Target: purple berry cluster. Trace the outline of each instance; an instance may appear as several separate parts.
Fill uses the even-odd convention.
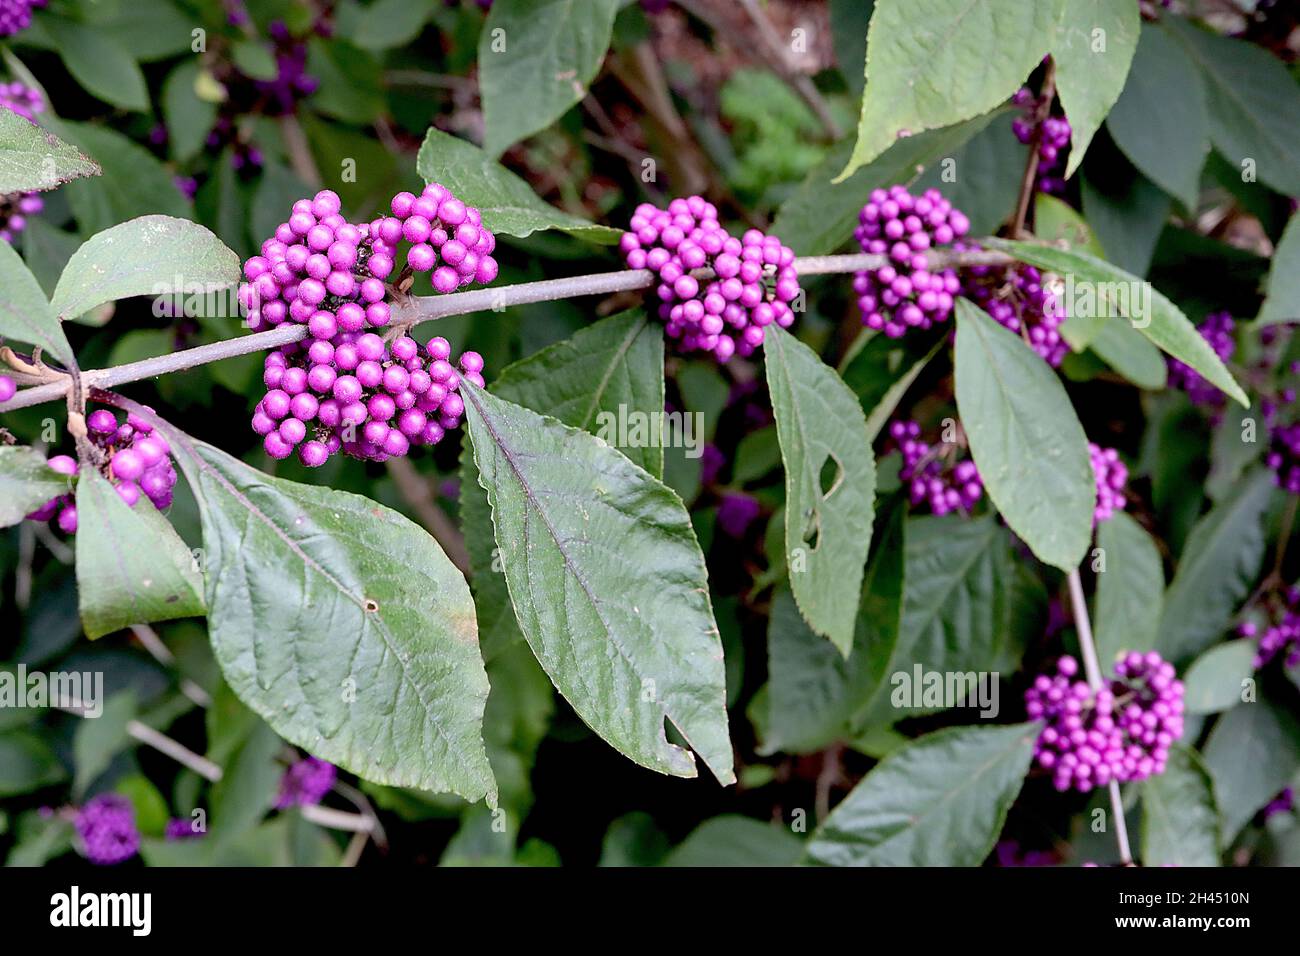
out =
[[[43,1],[39,3],[28,0],[0,0],[0,37],[11,36],[24,30],[30,25],[32,18],[32,10],[37,7],[46,5]]]
[[[88,437],[100,461],[101,471],[114,486],[119,496],[127,505],[134,507],[142,496],[148,498],[159,511],[170,507],[178,477],[170,456],[170,445],[147,422],[131,413],[123,423],[110,410],[100,409],[91,413],[86,420]],[[53,519],[58,528],[68,535],[77,531],[77,511],[73,492],[52,499],[26,517],[45,522]],[[47,460],[48,467],[69,477],[78,473],[78,463],[68,455],[56,455]]]
[[[435,444],[459,424],[465,407],[458,391],[462,377],[482,387],[483,358],[474,352],[463,353],[455,369],[450,363],[451,348],[445,339],[433,338],[424,349],[404,334],[387,341],[371,330],[388,327],[393,317],[386,280],[394,273],[400,243],[409,243],[402,279],[414,272],[432,272],[431,283],[438,292],[449,292],[472,282],[490,283],[496,276],[495,239],[475,208],[466,206],[440,184],[430,184],[419,197],[401,192],[390,202],[391,214],[357,226],[342,218],[338,196],[327,190],[294,204],[292,215],[244,266],[246,281],[240,293],[250,327],[255,331],[289,322],[306,323],[311,337],[273,352],[265,359],[264,382],[269,390],[258,404],[251,423],[269,455],[282,460],[298,448],[302,463],[315,468],[340,450],[355,457],[379,461],[406,454],[412,444]]]
[[[776,237],[751,228],[737,240],[719,224],[716,208],[700,196],[673,199],[665,211],[645,202],[637,207],[619,244],[629,269],[649,269],[658,276],[659,317],[665,321],[666,332],[682,352],[709,351],[720,364],[735,355],[749,356],[763,343],[766,327],[775,324],[786,329],[795,321],[791,304],[801,294],[792,251]],[[714,277],[703,281],[692,274],[693,270],[711,268]]]
[[[1247,621],[1238,626],[1238,632],[1242,637],[1257,638],[1257,649],[1253,664],[1256,670],[1262,669],[1276,658],[1280,658],[1286,668],[1300,667],[1300,587],[1289,587],[1283,593],[1283,602],[1280,619],[1266,628],[1261,635],[1255,621]]]
[[[971,226],[967,217],[934,189],[926,190],[920,197],[914,196],[903,186],[895,185],[888,190],[876,189],[861,210],[855,234],[863,252],[888,256],[889,262],[878,268],[856,272],[853,283],[864,325],[897,339],[913,328],[927,329],[949,317],[961,283],[955,270],[930,271],[926,255],[929,248],[948,245],[965,235]]]
[[[1198,372],[1179,360],[1169,357],[1168,362],[1170,387],[1184,390],[1193,404],[1212,409],[1223,407],[1225,397],[1221,390],[1207,382]],[[1234,332],[1236,323],[1228,311],[1210,313],[1197,328],[1201,335],[1222,361],[1227,362],[1232,358],[1236,347]]]
[[[1110,519],[1116,511],[1124,511],[1125,503],[1124,490],[1128,476],[1127,467],[1119,457],[1117,450],[1110,448],[1102,448],[1094,443],[1089,442],[1089,454],[1096,485],[1096,497],[1093,519],[1094,526]]]
[[[461,424],[465,404],[458,390],[462,377],[481,387],[483,360],[475,351],[463,352],[455,369],[448,360],[452,351],[446,339],[435,337],[422,350],[412,337],[401,336],[387,343],[374,332],[340,332],[331,337],[292,343],[266,356],[263,380],[269,390],[255,408],[251,428],[263,437],[266,453],[277,460],[289,457],[296,447],[302,464],[317,468],[339,451],[363,460],[382,461],[407,454],[413,445],[433,445]]]
[[[1042,275],[1038,269],[1028,264],[1018,263],[1009,266],[973,266],[964,271],[961,293],[982,308],[1000,324],[1023,337],[1027,344],[1052,367],[1059,367],[1069,350],[1059,331],[1065,317],[1055,296],[1044,284]],[[978,250],[978,245],[957,243],[955,248],[963,250]]]
[[[281,810],[297,806],[318,804],[334,785],[338,769],[331,763],[310,756],[292,764],[281,778],[274,808]]]
[[[1045,105],[1041,97],[1037,97],[1027,88],[1021,88],[1013,98],[1013,104],[1023,109],[1023,115],[1015,120],[1012,125],[1014,135],[1022,144],[1031,144],[1039,136],[1038,151],[1040,161],[1036,187],[1041,192],[1056,194],[1064,192],[1065,180],[1060,174],[1059,167],[1064,154],[1070,143],[1072,128],[1064,116],[1047,116],[1039,123],[1035,120],[1043,111]]]
[[[25,229],[27,218],[43,210],[43,200],[37,192],[24,192],[0,195],[0,241],[10,242]],[[36,115],[45,110],[45,103],[40,93],[22,83],[16,82],[0,83],[0,107],[14,112],[36,125]],[[0,0],[0,11],[2,11],[4,0]]]
[[[1056,789],[1087,791],[1112,781],[1125,782],[1145,780],[1164,771],[1170,746],[1183,734],[1183,684],[1176,679],[1173,666],[1153,652],[1129,652],[1115,666],[1113,679],[1094,693],[1085,680],[1077,679],[1079,666],[1072,656],[1059,659],[1055,676],[1039,675],[1025,693],[1026,708],[1030,719],[1046,722],[1034,746],[1037,764],[1052,774]]]
[[[900,480],[907,484],[910,502],[914,506],[925,504],[933,514],[942,515],[957,511],[969,513],[984,494],[982,481],[974,462],[969,459],[954,461],[957,445],[933,447],[920,439],[921,431],[919,424],[913,421],[894,421],[890,427],[890,437],[902,454],[903,463],[899,474]]]
[[[104,794],[93,798],[83,805],[78,812],[74,824],[83,854],[91,862],[98,865],[115,865],[135,856],[140,846],[140,835],[135,824],[133,807],[128,799],[116,794]]]
[[[1277,427],[1273,430],[1270,440],[1270,446],[1266,459],[1266,464],[1274,473],[1274,480],[1276,485],[1292,495],[1300,495],[1300,422]]]

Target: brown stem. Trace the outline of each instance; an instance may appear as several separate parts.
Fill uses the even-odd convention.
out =
[[[1048,58],[1039,103],[1034,116],[1034,131],[1029,144],[1029,153],[1021,183],[1017,204],[1010,228],[1011,238],[1022,238],[1025,234],[1025,228],[1039,168],[1039,151],[1043,134],[1043,122],[1050,113],[1051,107],[1055,94],[1055,72],[1054,61]]]

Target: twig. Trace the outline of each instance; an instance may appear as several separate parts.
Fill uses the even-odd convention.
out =
[[[1087,680],[1094,693],[1103,687],[1103,679],[1093,637],[1086,603],[1078,570],[1073,568],[1068,575],[1068,584],[1073,614],[1084,663]],[[1108,787],[1118,846],[1122,863],[1127,866],[1133,863],[1119,783],[1111,778]]]
[[[656,279],[648,270],[624,270],[440,295],[412,298],[394,321],[415,325],[455,315],[502,309],[512,306],[584,296],[634,291],[649,288]],[[110,368],[81,372],[82,381],[88,389],[109,389],[125,384],[278,347],[308,337],[307,326],[294,323],[251,335],[247,335]],[[885,255],[851,254],[799,258],[793,263],[800,275],[838,274],[882,267],[889,260]],[[1010,264],[1014,258],[1004,253],[992,251],[958,252],[948,249],[931,251],[926,256],[932,268]],[[14,398],[0,405],[0,414],[64,398],[68,390],[68,376],[57,381],[20,390]],[[706,269],[692,273],[703,278],[712,277]]]
[[[338,810],[318,805],[309,804],[299,807],[303,818],[326,828],[369,835],[375,827],[374,818],[367,815]]]
[[[1039,168],[1039,150],[1043,134],[1043,122],[1050,113],[1051,105],[1055,95],[1055,72],[1054,61],[1048,58],[1040,96],[1040,102],[1035,117],[1035,128],[1029,144],[1029,153],[1021,183],[1016,207],[1010,231],[1011,238],[1023,237]]]
[[[293,170],[302,182],[312,188],[318,188],[322,182],[322,178],[311,152],[306,135],[296,116],[286,114],[280,121],[281,131]]]
[[[392,457],[386,461],[387,469],[404,501],[411,507],[419,520],[441,546],[455,566],[468,576],[470,572],[469,554],[462,533],[437,503],[430,482],[420,474],[407,457]]]
[[[831,141],[838,141],[844,134],[817,87],[807,75],[799,71],[789,58],[785,45],[756,0],[740,0],[742,6],[770,55],[775,61],[778,71],[795,92],[802,98],[815,115]]]

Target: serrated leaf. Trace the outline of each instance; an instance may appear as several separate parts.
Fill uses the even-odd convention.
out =
[[[786,560],[795,597],[807,622],[847,656],[851,645],[863,570],[870,544],[875,488],[875,464],[865,419],[858,400],[834,371],[824,364],[816,353],[782,328],[771,326],[766,340],[764,364],[785,467]]]
[[[987,245],[1009,252],[1019,259],[1056,274],[1074,285],[1073,300],[1065,303],[1066,311],[1072,318],[1084,311],[1091,311],[1112,321],[1121,317],[1130,319],[1135,328],[1167,353],[1191,366],[1211,383],[1245,406],[1249,405],[1248,399],[1217,355],[1179,308],[1148,283],[1102,260],[1079,251],[1062,250],[1020,241],[989,239]]]
[[[1218,815],[1210,775],[1194,752],[1181,744],[1170,749],[1166,770],[1141,783],[1142,816],[1141,845],[1142,864],[1147,867],[1173,866],[1212,867],[1220,864]]]
[[[1183,17],[1163,17],[1161,23],[1181,45],[1203,75],[1207,86],[1210,135],[1216,148],[1235,166],[1256,171],[1259,179],[1285,195],[1300,195],[1300,89],[1280,59],[1253,43],[1208,32]]]
[[[56,316],[39,284],[18,254],[9,243],[0,242],[0,336],[38,346],[67,366],[73,363],[72,349]]]
[[[430,126],[417,158],[417,171],[426,182],[440,182],[468,204],[479,208],[485,224],[496,233],[523,238],[539,231],[558,229],[580,238],[603,244],[615,244],[621,235],[621,230],[595,224],[552,207],[534,193],[525,181],[498,163],[485,152],[472,144]]]
[[[1050,367],[1022,339],[965,299],[958,299],[955,359],[956,397],[962,424],[986,491],[1011,528],[1043,562],[1068,571],[1081,562],[1090,540],[1095,484],[1084,433],[1064,388]]]
[[[198,289],[209,291],[232,287],[240,280],[240,258],[207,229],[187,220],[155,215],[134,219],[98,233],[85,242],[71,258],[58,283],[50,305],[60,317],[77,316],[101,304],[138,295],[153,295]]]
[[[493,4],[480,35],[478,65],[484,120],[484,150],[495,158],[513,143],[549,126],[586,95],[586,89],[605,58],[620,0],[499,0]]]
[[[1144,24],[1128,80],[1120,97],[1105,122],[1117,146],[1135,166],[1188,209],[1196,209],[1201,173],[1210,149],[1209,120],[1204,79],[1181,46],[1166,33],[1153,25]]]
[[[696,775],[692,753],[667,742],[664,720],[669,720],[724,785],[734,780],[725,706],[725,681],[721,643],[710,607],[706,568],[687,513],[676,494],[599,439],[465,384],[467,423],[482,486],[488,492],[501,561],[521,629],[545,671],[585,722],[625,755],[641,765],[675,776]]]
[[[1278,323],[1300,321],[1300,216],[1293,215],[1274,251],[1267,280],[1266,297],[1255,323],[1256,327]]]
[[[68,70],[81,86],[98,98],[125,109],[143,112],[149,109],[149,97],[144,77],[132,53],[107,33],[67,19],[46,18],[47,31],[55,38],[55,46]]]
[[[842,181],[890,147],[898,138],[957,123],[994,109],[1014,93],[1051,48],[1060,6],[1059,0],[1045,0],[1028,5],[1016,0],[879,0],[869,24],[865,87],[855,149],[835,181]],[[989,56],[989,50],[999,50],[999,56]]]
[[[800,256],[831,254],[852,238],[860,210],[874,189],[914,181],[922,170],[945,158],[953,156],[999,114],[991,113],[946,128],[925,132],[899,140],[880,156],[842,183],[833,180],[848,158],[852,145],[847,139],[837,144],[781,205],[771,231]]]
[[[204,615],[202,583],[192,552],[144,496],[131,508],[95,467],[82,466],[76,496],[78,526],[75,544],[79,607],[86,635],[92,640],[130,625]]]
[[[1165,598],[1155,650],[1176,663],[1199,653],[1220,639],[1257,577],[1264,556],[1265,536],[1263,517],[1274,496],[1274,486],[1269,473],[1261,468],[1242,480],[1231,494],[1198,521],[1189,535]]]
[[[1267,700],[1262,699],[1237,705],[1218,720],[1202,750],[1203,761],[1213,780],[1215,804],[1219,810],[1222,845],[1231,846],[1240,831],[1255,813],[1292,781],[1300,765],[1300,726],[1290,712]]]
[[[1039,728],[1036,723],[1005,726],[948,728],[914,740],[886,757],[852,790],[811,837],[803,860],[808,864],[835,866],[978,866],[992,850],[1010,808],[1022,786]]]
[[[1056,67],[1057,94],[1071,125],[1071,148],[1065,175],[1070,178],[1081,163],[1090,142],[1123,90],[1138,43],[1141,22],[1138,5],[1127,0],[1070,0],[1059,5],[1061,15],[1052,45],[1052,54]]]
[[[1241,703],[1246,682],[1253,676],[1257,645],[1252,639],[1231,639],[1206,651],[1195,659],[1184,676],[1184,700],[1187,714],[1210,714],[1225,711]]]
[[[1158,633],[1165,582],[1161,556],[1149,533],[1126,512],[1118,511],[1108,520],[1101,523],[1097,531],[1097,544],[1104,556],[1105,566],[1097,575],[1094,633],[1098,658],[1104,671],[1109,671],[1110,664],[1124,651],[1146,651],[1154,648]]]
[[[44,456],[30,447],[22,446],[0,446],[0,528],[12,525],[24,520],[25,516],[55,497],[67,493],[71,486],[70,478],[48,467]]]
[[[284,738],[371,781],[495,801],[495,785],[480,736],[488,685],[478,647],[472,600],[463,578],[427,533],[392,510],[357,495],[270,477],[207,445],[170,430],[168,436],[197,498],[202,516],[209,629],[215,656],[236,695]]]
[[[0,194],[49,190],[80,177],[98,176],[103,172],[98,164],[76,148],[12,111],[0,109]]]

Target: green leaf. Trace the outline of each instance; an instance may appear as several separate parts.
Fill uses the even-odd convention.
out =
[[[135,59],[129,50],[106,33],[71,20],[49,18],[45,22],[55,41],[55,46],[68,70],[81,86],[100,99],[125,109],[141,112],[149,110],[149,99],[144,77]]]
[[[990,113],[946,128],[922,133],[899,140],[879,157],[843,182],[834,181],[837,171],[842,168],[852,146],[847,140],[836,145],[782,204],[771,231],[800,256],[831,254],[852,238],[860,210],[874,189],[915,181],[921,171],[945,158],[952,157],[973,137],[984,129],[997,114]]]
[[[494,158],[515,142],[549,126],[586,95],[586,89],[605,58],[620,0],[498,0],[492,7],[480,35],[478,64],[484,123],[484,149]]]
[[[1215,806],[1212,781],[1208,772],[1193,750],[1176,744],[1170,751],[1165,771],[1143,782],[1140,789],[1142,802],[1141,853],[1143,866],[1214,867],[1220,864],[1218,813]]]
[[[1210,448],[1210,469],[1205,481],[1205,493],[1215,502],[1220,501],[1236,487],[1246,469],[1261,456],[1261,448],[1255,431],[1264,417],[1258,399],[1249,409],[1234,404],[1226,406],[1221,412],[1219,421],[1213,425]]]
[[[1100,259],[1106,257],[1103,248],[1084,218],[1066,202],[1052,195],[1040,192],[1036,195],[1034,212],[1035,236],[1044,242],[1083,250]]]
[[[929,188],[937,188],[953,206],[965,213],[970,222],[970,234],[976,236],[995,233],[1016,206],[1028,154],[1028,146],[1019,142],[1012,129],[1016,111],[1005,109],[992,113],[987,123],[962,146],[944,157],[941,163],[929,166],[910,187],[914,195]],[[924,137],[942,135],[942,130],[920,134]],[[909,137],[890,149],[898,149]],[[981,122],[982,117],[968,122]]]
[[[785,467],[786,509],[786,557],[795,598],[808,623],[847,656],[851,645],[863,570],[870,544],[875,488],[875,465],[865,419],[857,399],[834,371],[825,365],[814,351],[780,327],[772,327],[767,336],[764,363]]]
[[[1257,649],[1254,641],[1247,639],[1231,639],[1208,650],[1194,660],[1184,677],[1185,692],[1184,697],[1186,709],[1189,714],[1210,714],[1225,711],[1241,703],[1246,683],[1254,675],[1254,661]]]
[[[1090,168],[1082,178],[1080,191],[1083,209],[1091,228],[1107,252],[1107,259],[1135,276],[1142,277],[1147,274],[1159,240],[1170,214],[1172,202],[1169,196],[1144,176],[1132,169],[1128,178],[1121,176],[1113,181],[1098,182],[1093,180]]]
[[[168,435],[195,493],[202,515],[209,628],[214,654],[238,697],[290,742],[375,782],[495,801],[495,787],[480,735],[488,685],[479,653],[472,601],[465,581],[427,533],[397,513],[358,495],[268,477],[214,448],[169,429]]]
[[[39,346],[66,365],[74,363],[72,349],[50,304],[35,278],[9,243],[0,242],[0,336]]]
[[[318,78],[319,86],[310,99],[311,106],[322,114],[357,125],[368,125],[378,119],[386,110],[381,64],[375,55],[343,39],[349,34],[341,33],[327,39],[313,36],[308,42],[307,72]],[[355,154],[344,151],[345,158]],[[310,131],[312,124],[304,123]]]
[[[379,51],[404,46],[412,41],[420,34],[432,11],[431,0],[378,0],[364,7],[354,2],[342,5],[339,10],[339,34],[347,37],[358,46],[368,50]]]
[[[1104,556],[1104,570],[1097,573],[1094,631],[1098,658],[1104,670],[1125,650],[1147,651],[1154,648],[1159,628],[1162,596],[1165,586],[1163,566],[1159,552],[1150,534],[1127,513],[1119,511],[1097,529],[1097,543]]]
[[[1210,134],[1215,147],[1237,168],[1256,172],[1259,179],[1284,195],[1300,195],[1300,89],[1282,62],[1272,54],[1253,43],[1208,32],[1183,17],[1163,17],[1161,23],[1181,45],[1203,75],[1207,86]]]
[[[498,163],[485,152],[472,144],[430,126],[417,158],[417,171],[426,182],[440,182],[468,204],[479,208],[485,224],[496,233],[524,238],[538,231],[558,229],[576,237],[604,244],[615,244],[621,235],[621,230],[595,224],[552,207],[535,194],[528,183]]]
[[[277,77],[278,69],[275,57],[269,45],[253,40],[236,41],[232,46],[230,52],[234,65],[243,73],[254,80],[271,81]]]
[[[1147,390],[1159,390],[1164,388],[1167,382],[1167,363],[1163,355],[1156,346],[1128,323],[1120,322],[1106,322],[1088,344],[1093,352],[1112,369],[1134,385]]]
[[[955,363],[957,405],[974,459],[988,494],[1011,528],[1043,562],[1068,571],[1078,566],[1089,544],[1096,490],[1084,432],[1063,387],[1051,368],[1022,339],[965,299],[958,299]]]
[[[1215,804],[1219,809],[1222,844],[1230,847],[1239,832],[1257,811],[1289,784],[1300,767],[1300,727],[1292,713],[1266,700],[1241,703],[1221,717],[1215,725],[1201,753],[1214,783]]]
[[[84,718],[78,723],[73,738],[73,758],[75,769],[72,794],[79,799],[85,795],[89,786],[108,768],[115,756],[129,745],[128,723],[136,717],[136,700],[134,692],[129,689],[111,696],[107,701],[101,701],[102,713],[97,716]]]
[[[55,471],[47,466],[45,456],[30,447],[7,445],[0,447],[0,527],[6,527],[22,521],[27,514],[35,510],[53,498],[68,492],[72,484],[70,477]]]
[[[1267,280],[1266,297],[1254,325],[1258,327],[1275,323],[1300,321],[1300,216],[1293,215],[1274,251]]]
[[[146,497],[129,507],[94,466],[82,466],[77,491],[78,532],[75,540],[79,606],[85,632],[91,640],[132,625],[204,615],[201,581],[193,554]]]
[[[13,730],[0,734],[0,797],[9,797],[28,793],[63,781],[67,776],[67,772],[47,743],[34,733],[24,730]]]
[[[1197,522],[1188,538],[1164,601],[1156,649],[1167,659],[1179,662],[1196,655],[1216,642],[1227,630],[1231,620],[1258,575],[1265,549],[1264,515],[1274,497],[1274,486],[1268,471],[1261,468],[1238,483],[1234,491]]]
[[[222,778],[212,788],[211,796],[210,835],[203,839],[223,848],[259,824],[271,808],[277,795],[279,782],[286,767],[276,759],[284,746],[279,737],[265,724],[258,722],[227,762]]]
[[[53,189],[74,179],[101,175],[102,171],[98,164],[69,144],[10,110],[0,110],[0,194]]]
[[[900,138],[966,120],[993,109],[1010,97],[1050,50],[1058,16],[1059,0],[1045,0],[1028,5],[1019,0],[880,0],[871,19],[867,42],[866,85],[854,150],[836,181],[841,181],[883,153]]]
[[[94,157],[103,168],[104,180],[95,183],[75,182],[68,186],[66,192],[81,231],[92,234],[132,218],[157,213],[184,219],[193,219],[192,205],[180,192],[170,171],[146,149],[115,130],[101,126],[60,121],[57,128],[61,135]]]
[[[174,159],[184,162],[198,155],[204,148],[207,136],[213,125],[217,114],[217,105],[199,96],[196,89],[201,73],[201,61],[197,57],[182,61],[164,81],[161,94],[161,107],[167,130],[170,153]]]
[[[1128,318],[1137,329],[1167,353],[1191,366],[1211,383],[1245,406],[1250,402],[1217,355],[1183,313],[1150,284],[1108,263],[1082,252],[1064,250],[1011,240],[989,239],[986,244],[1010,253],[1017,258],[1062,277],[1067,282],[1066,311],[1070,316]]]
[[[1071,177],[1082,161],[1089,144],[1123,90],[1138,43],[1141,20],[1137,4],[1122,0],[1070,0],[1060,5],[1061,16],[1052,46],[1052,54],[1056,67],[1057,92],[1072,129],[1072,144],[1065,175]]]
[[[912,362],[905,371],[894,380],[871,408],[866,420],[866,426],[868,441],[873,442],[893,414],[898,405],[914,381],[946,343],[946,339],[941,339],[923,356]]]
[[[240,275],[239,257],[206,228],[187,220],[155,215],[131,220],[96,234],[81,246],[65,268],[50,303],[57,314],[63,317],[80,315],[103,303],[139,295],[155,295],[194,290],[213,291],[237,285]]]
[[[874,9],[874,0],[831,0],[829,7],[831,34],[836,60],[846,84],[854,97],[861,97],[864,86],[866,40],[870,19]]]
[[[1188,209],[1196,210],[1201,172],[1210,149],[1210,135],[1204,78],[1182,47],[1165,32],[1149,24],[1143,26],[1128,82],[1107,118],[1106,124],[1117,146],[1139,170]]]
[[[1037,723],[1006,726],[949,728],[918,738],[884,758],[848,795],[809,839],[805,859],[809,864],[837,866],[978,866],[987,857],[1000,833],[1008,811],[1022,787],[1038,730]]]
[[[781,867],[794,865],[798,861],[804,843],[788,829],[777,824],[724,813],[706,820],[666,857],[662,865],[669,867]]]
[[[482,485],[489,495],[501,562],[521,629],[548,676],[585,722],[615,747],[640,765],[676,776],[695,776],[693,755],[666,740],[665,720],[670,722],[724,784],[734,781],[725,707],[725,678],[720,637],[710,608],[706,569],[687,513],[676,494],[599,439],[464,384],[469,432]]]

